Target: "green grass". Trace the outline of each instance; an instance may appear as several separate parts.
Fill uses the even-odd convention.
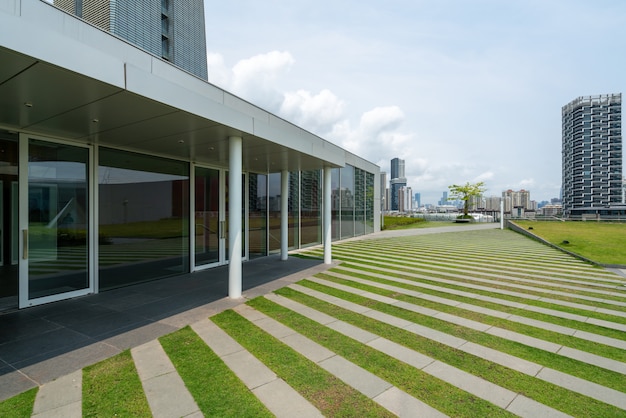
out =
[[[16,418],[29,417],[32,415],[35,398],[40,388],[36,387],[11,398],[0,403],[0,417],[9,418]]]
[[[233,311],[228,310],[211,318],[214,322],[228,333],[256,357],[271,369],[288,384],[300,393],[326,416],[341,417],[393,417],[391,413],[362,394],[344,383],[312,362],[266,333]]]
[[[141,416],[150,417],[151,412],[129,349],[118,355],[83,369],[83,416],[88,417]]]
[[[584,363],[549,352],[531,347],[475,330],[448,322],[429,315],[420,314],[363,297],[314,283],[305,281],[300,284],[385,313],[485,346],[510,354],[523,359],[547,366],[626,393],[626,381],[621,374]],[[408,296],[399,294],[394,291],[381,289],[338,279],[332,281],[413,304],[421,307],[425,307],[483,323],[522,333],[530,327],[508,321],[504,319],[491,317],[442,304],[430,303]],[[607,347],[607,351],[614,356],[603,355],[619,361],[626,360],[623,350]],[[540,335],[533,336],[550,342],[553,333],[546,331],[540,330]],[[564,337],[569,342],[568,347],[576,347],[572,343],[573,337]],[[587,348],[593,348],[594,342],[587,342]]]
[[[482,416],[497,417],[512,416],[510,413],[488,402],[429,375],[411,366],[315,322],[261,297],[248,302],[249,305],[281,322],[361,367],[373,373],[411,395],[425,402],[440,411],[448,415],[458,417],[475,417]],[[281,295],[290,297],[297,293],[287,288],[278,291]],[[303,300],[293,297],[300,302]]]
[[[422,218],[400,217],[384,216],[384,225],[382,229],[389,230],[401,229],[418,228],[437,226],[435,222],[428,222]]]
[[[202,340],[191,328],[188,326],[178,331],[160,338],[160,343],[174,365],[204,416],[235,417],[247,416],[262,417],[270,417],[274,416],[266,408],[223,362]]]
[[[554,408],[574,416],[591,416],[614,417],[623,416],[624,411],[620,409],[549,383],[493,363],[409,332],[347,310],[300,293],[288,288],[283,288],[276,292],[334,317],[366,330],[465,371]],[[382,361],[362,360],[354,355],[355,349],[350,347],[350,343],[345,341],[329,348],[395,384],[400,387],[401,383],[396,381],[394,376],[389,374],[395,367]],[[493,411],[475,411],[464,408],[454,412],[441,409],[444,413],[453,416],[496,416]],[[286,324],[304,333],[301,326]],[[428,404],[434,405],[429,399]]]
[[[525,229],[533,228],[530,232],[555,245],[601,264],[609,264],[626,265],[626,223],[573,222],[531,221],[517,221],[514,223]],[[566,240],[569,244],[563,244]]]

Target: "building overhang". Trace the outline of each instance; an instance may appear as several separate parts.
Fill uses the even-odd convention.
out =
[[[378,167],[307,131],[237,97],[160,59],[49,4],[38,0],[0,0],[0,127],[10,130],[182,159],[202,164],[228,167],[228,138],[235,135],[243,138],[243,170],[259,173],[341,167],[355,158],[378,173]]]

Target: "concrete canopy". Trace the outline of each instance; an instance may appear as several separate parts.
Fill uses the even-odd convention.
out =
[[[228,136],[243,137],[243,170],[261,173],[340,167],[355,156],[323,139],[190,74],[122,40],[52,6],[39,0],[0,0],[0,128],[176,158],[221,167],[228,167]]]

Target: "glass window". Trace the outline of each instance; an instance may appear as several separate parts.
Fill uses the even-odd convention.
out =
[[[220,221],[219,214],[220,185],[219,170],[215,169],[195,167],[195,260],[196,266],[204,265],[219,262]]]
[[[249,259],[267,255],[267,179],[268,175],[260,174],[250,173],[249,178],[249,210],[248,214],[249,224]]]
[[[289,241],[288,248],[293,249],[299,248],[300,244],[299,239],[299,226],[300,212],[299,208],[300,194],[300,172],[291,172],[289,178],[289,199],[288,203],[289,215],[288,223],[289,223],[288,237]]]
[[[0,311],[18,306],[18,269],[17,265],[19,260],[18,229],[19,224],[18,219],[18,148],[17,135],[0,130],[0,232],[0,278]]]
[[[281,173],[273,173],[268,176],[269,187],[268,204],[268,215],[269,220],[268,225],[269,251],[271,253],[275,253],[280,251],[281,244],[280,240],[281,236],[280,224],[281,216]]]
[[[189,175],[189,167],[187,163],[151,156],[101,148],[99,158],[99,229],[100,235],[99,258],[99,273],[100,289],[108,289],[189,272]]]
[[[341,207],[340,174],[340,168],[335,168],[331,170],[331,224],[332,240],[336,240],[340,239],[341,235],[341,225],[340,223]]]
[[[300,199],[301,203],[300,212],[300,242],[302,247],[313,245],[321,244],[322,240],[321,206],[322,202],[322,179],[320,170],[306,171],[301,172],[300,183]]]
[[[354,232],[356,236],[363,235],[365,231],[366,202],[365,201],[365,173],[362,169],[354,168]]]
[[[89,284],[89,265],[88,261],[89,247],[89,190],[88,186],[89,160],[89,151],[85,148],[47,142],[31,139],[29,143],[28,170],[28,273],[29,280],[28,298],[32,299],[87,288]]]
[[[355,226],[354,221],[355,209],[354,178],[354,167],[348,165],[340,170],[340,196],[341,218],[341,238],[343,239],[353,237],[355,234]]]
[[[375,177],[373,173],[366,172],[366,181],[365,188],[366,186],[365,198],[366,210],[365,223],[366,227],[365,234],[374,233],[374,181]]]

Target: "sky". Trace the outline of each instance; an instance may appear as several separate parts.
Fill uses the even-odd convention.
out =
[[[243,0],[221,1],[205,0],[209,81],[380,166],[382,171],[390,172],[390,161],[394,156],[405,160],[407,184],[421,194],[421,203],[436,204],[449,185],[485,181],[486,196],[500,196],[503,190],[530,190],[532,200],[541,201],[559,197],[561,184],[561,107],[580,96],[626,92],[626,1],[620,0],[331,0]]]

